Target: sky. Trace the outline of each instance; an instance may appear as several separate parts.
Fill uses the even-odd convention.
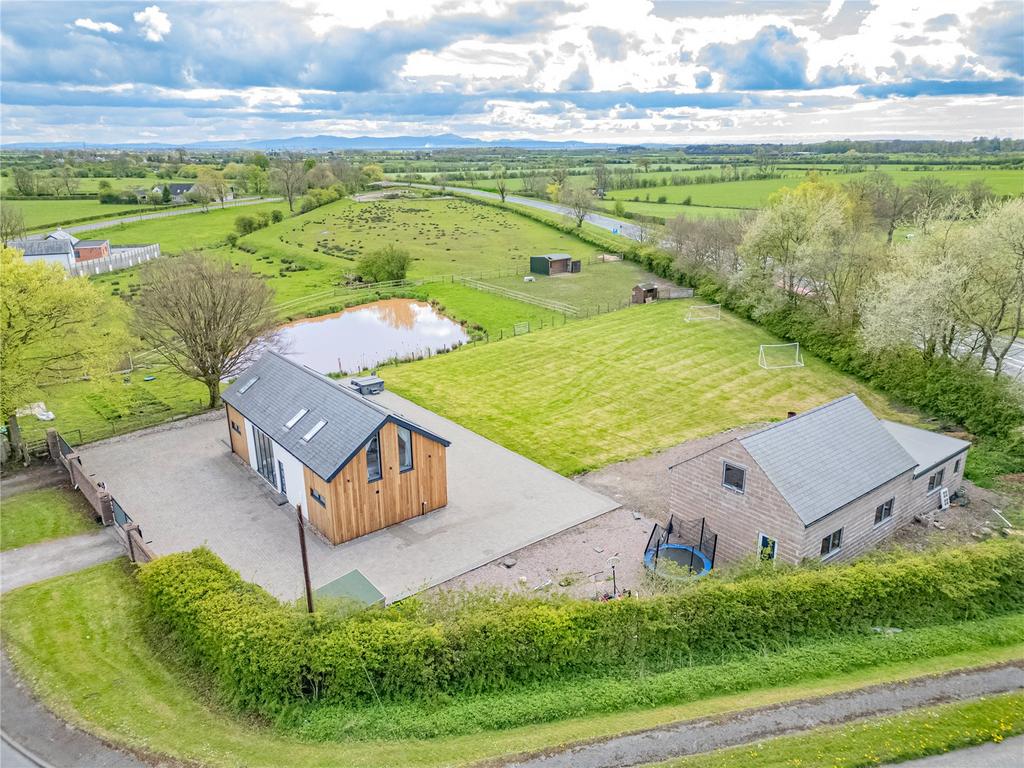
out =
[[[700,2],[689,0],[413,0],[309,0],[189,2],[63,2],[0,0],[0,142],[173,143],[318,135],[375,136],[454,134],[485,139],[536,139],[626,143],[798,142],[842,138],[967,138],[1024,135],[1024,3],[874,0]]]

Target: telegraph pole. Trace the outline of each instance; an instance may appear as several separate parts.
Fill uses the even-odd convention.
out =
[[[306,600],[308,613],[313,613],[314,609],[310,576],[302,513],[301,504],[296,506],[300,548],[303,568]]]

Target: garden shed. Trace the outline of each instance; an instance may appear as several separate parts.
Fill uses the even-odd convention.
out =
[[[652,282],[646,282],[635,285],[632,291],[632,296],[631,301],[635,304],[642,304],[655,301],[659,298],[658,286]]]
[[[530,271],[535,274],[550,275],[581,272],[581,261],[572,259],[569,254],[559,253],[534,256],[530,257]]]

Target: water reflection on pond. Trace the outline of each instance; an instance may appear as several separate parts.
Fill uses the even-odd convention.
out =
[[[322,373],[337,371],[352,372],[371,367],[390,359],[418,356],[452,348],[469,340],[462,326],[438,312],[428,303],[406,299],[386,299],[320,317],[296,321],[280,328],[280,340],[287,356]]]

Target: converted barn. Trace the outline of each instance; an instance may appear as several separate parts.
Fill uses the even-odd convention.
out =
[[[530,257],[530,271],[535,274],[552,275],[581,272],[581,261],[573,260],[570,254],[559,253],[561,254],[547,254]]]
[[[961,484],[969,443],[952,437],[878,419],[854,394],[849,395],[749,434],[735,437],[726,436],[711,448],[671,467],[670,511],[680,519],[702,518],[718,534],[716,559],[726,564],[756,553],[794,564],[806,559],[845,560],[869,550],[919,516],[926,516],[947,504],[951,493]]]
[[[446,449],[450,442],[340,384],[275,352],[267,352],[223,393],[232,452],[253,469],[294,506],[299,506],[311,524],[335,545],[437,509],[447,505]]]

